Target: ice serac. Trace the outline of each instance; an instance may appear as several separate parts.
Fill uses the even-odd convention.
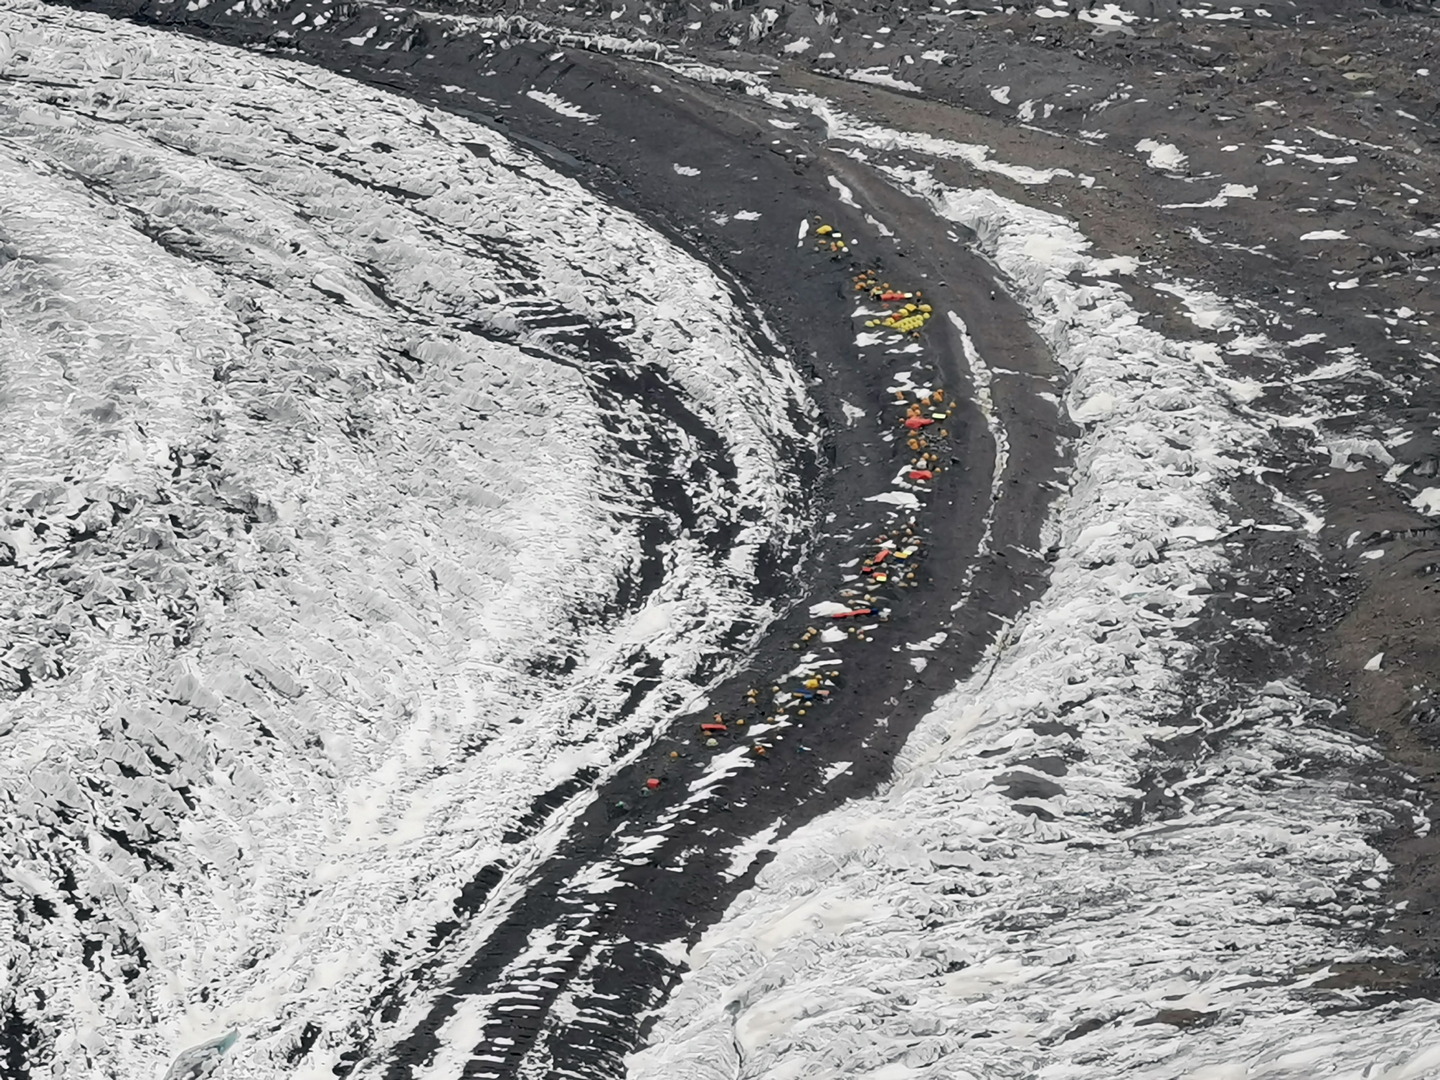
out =
[[[199,1056],[233,1077],[327,1075],[373,1020],[371,1004],[460,920],[456,899],[562,834],[555,817],[710,680],[772,615],[754,579],[793,563],[809,505],[799,486],[815,447],[805,387],[726,283],[634,217],[611,209],[488,129],[302,66],[21,1],[0,8],[0,202],[0,693],[3,896],[8,1007],[31,1040],[29,1076],[161,1076],[191,1048],[238,1033],[221,1058],[216,1043]]]
[[[1166,338],[1146,327],[1067,221],[980,190],[950,189],[911,169],[890,174],[968,230],[1009,279],[1072,378],[1066,405],[1083,426],[1072,487],[1053,520],[1054,568],[1050,590],[998,642],[990,664],[951,694],[915,730],[888,791],[812,822],[778,844],[778,857],[689,955],[691,971],[658,1016],[647,1047],[629,1060],[630,1080],[769,1078],[1156,1078],[1310,1078],[1322,1064],[1354,1063],[1347,1076],[1422,1077],[1439,1064],[1432,1037],[1440,1006],[1418,1001],[1385,1011],[1325,1011],[1304,992],[1346,964],[1367,958],[1340,923],[1303,912],[1348,909],[1378,885],[1386,864],[1370,845],[1342,770],[1302,769],[1302,760],[1351,765],[1376,760],[1375,751],[1312,719],[1323,706],[1289,683],[1271,682],[1214,713],[1176,714],[1190,699],[1181,678],[1196,658],[1182,631],[1204,608],[1209,576],[1226,569],[1224,548],[1202,542],[1231,528],[1216,485],[1251,470],[1270,433],[1210,362],[1207,347]],[[1149,743],[1177,736],[1227,733],[1202,765],[1166,790],[1172,813],[1128,825]],[[1276,502],[1277,526],[1306,535],[1304,516]]]
[[[164,1080],[197,1080],[211,1074],[219,1063],[221,1057],[234,1045],[238,1038],[238,1032],[233,1030],[178,1054],[165,1074]]]

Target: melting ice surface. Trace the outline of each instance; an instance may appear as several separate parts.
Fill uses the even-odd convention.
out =
[[[777,857],[690,954],[691,971],[660,1013],[648,1047],[629,1060],[630,1080],[856,1080],[1096,1080],[1419,1079],[1440,1074],[1435,1003],[1321,1012],[1348,995],[1303,996],[1339,962],[1358,959],[1344,926],[1367,918],[1386,863],[1367,843],[1341,775],[1298,775],[1285,762],[1301,758],[1354,764],[1372,753],[1310,720],[1315,704],[1293,685],[1270,683],[1229,709],[1173,727],[1190,649],[1179,633],[1202,609],[1207,576],[1224,567],[1224,550],[1192,538],[1223,535],[1228,523],[1215,498],[1216,481],[1251,469],[1266,426],[1216,370],[1206,346],[1167,339],[1144,327],[1115,283],[1075,284],[1072,273],[1102,276],[1085,240],[1063,219],[983,192],[942,188],[926,174],[892,168],[891,175],[977,234],[980,250],[1006,273],[1072,380],[1066,405],[1082,427],[1074,482],[1051,524],[1057,552],[1050,589],[1017,623],[982,672],[942,700],[911,737],[889,790],[814,821],[777,845]],[[1225,730],[1216,752],[1172,788],[1177,815],[1129,826],[1116,822],[1139,787],[1149,739]]]
[[[373,1018],[376,993],[412,968],[478,868],[537,856],[565,830],[524,825],[532,800],[586,769],[613,769],[629,744],[704,689],[700,666],[729,626],[747,634],[773,616],[751,587],[761,550],[787,551],[807,521],[794,466],[813,454],[804,385],[716,276],[630,216],[613,211],[487,129],[315,70],[22,2],[0,10],[0,191],[5,192],[0,271],[0,552],[0,672],[4,673],[0,903],[8,1001],[38,1039],[32,1076],[160,1077],[171,1064],[222,1053],[220,1076],[326,1076]],[[657,503],[647,471],[682,478],[685,496]],[[310,1024],[320,1035],[299,1067],[286,1060]],[[642,666],[653,683],[628,702]]]

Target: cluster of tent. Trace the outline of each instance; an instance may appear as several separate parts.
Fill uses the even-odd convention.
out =
[[[829,251],[833,253],[833,257],[838,259],[848,252],[849,248],[843,236],[830,225],[824,224],[816,229],[817,241],[817,248],[824,250],[828,245]]]
[[[841,601],[815,605],[830,626],[808,625],[790,647],[797,652],[815,643],[834,644],[848,639],[870,641],[878,625],[889,620],[888,591],[918,587],[917,575],[923,544],[913,515],[869,542],[853,580],[837,591]],[[830,702],[840,683],[841,662],[831,651],[830,657],[817,656],[766,689],[752,687],[745,692],[743,705],[698,724],[699,743],[710,750],[747,733],[755,738],[750,753],[762,759],[774,751],[763,735],[765,728],[780,723],[795,724],[812,709]],[[901,474],[909,488],[922,491],[941,473],[939,445],[950,433],[943,425],[957,408],[941,388],[897,390],[893,404],[905,409],[898,422],[906,446],[914,455]],[[858,269],[851,278],[855,290],[888,307],[884,317],[867,320],[865,326],[887,328],[916,339],[934,312],[920,292],[903,291],[882,280],[878,268]],[[820,250],[828,249],[837,258],[849,250],[844,237],[829,224],[820,224],[815,230]],[[663,786],[660,777],[650,777],[640,794],[647,795]],[[681,750],[671,750],[670,759],[682,757]]]
[[[879,272],[874,269],[866,269],[853,276],[854,291],[867,293],[872,300],[878,300],[886,304],[899,304],[900,306],[889,310],[882,318],[869,320],[864,324],[869,328],[884,328],[915,337],[933,315],[933,307],[924,300],[923,293],[903,291],[892,287],[890,283],[879,280]]]
[[[932,481],[941,470],[939,466],[940,456],[933,441],[948,439],[949,430],[941,426],[933,436],[926,430],[948,419],[956,407],[953,402],[946,403],[944,389],[937,389],[928,392],[919,391],[915,400],[909,400],[903,391],[897,391],[897,403],[905,406],[905,416],[900,424],[906,433],[906,446],[917,455],[912,461],[905,478],[913,482]]]

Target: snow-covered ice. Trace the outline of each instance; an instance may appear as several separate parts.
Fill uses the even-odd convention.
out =
[[[0,712],[4,918],[0,936],[11,1002],[42,1038],[32,1076],[160,1076],[181,1051],[238,1033],[224,1060],[224,1076],[325,1076],[371,1022],[374,996],[415,964],[477,870],[521,857],[506,840],[538,796],[589,768],[617,767],[628,744],[704,690],[700,664],[728,625],[752,634],[774,615],[751,588],[761,552],[799,544],[807,524],[795,466],[816,451],[804,385],[724,282],[635,218],[607,207],[489,129],[306,67],[19,0],[0,10],[1,164],[6,252],[0,271],[1,472],[0,650],[11,693]],[[688,521],[649,496],[646,470],[658,464],[688,478]],[[649,378],[672,414],[652,417],[615,379]],[[299,1072],[285,1061],[307,1023],[321,1033]],[[652,663],[654,686],[627,707],[630,673]],[[542,849],[564,831],[553,826],[518,844]]]

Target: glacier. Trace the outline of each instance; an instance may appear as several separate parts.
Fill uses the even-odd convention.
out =
[[[0,188],[5,206],[0,274],[0,435],[8,449],[0,469],[0,654],[12,694],[1,711],[6,992],[38,1076],[158,1075],[183,1051],[242,1032],[223,1060],[230,1075],[331,1075],[343,1038],[288,1065],[321,1024],[365,1024],[374,997],[432,950],[435,927],[455,922],[477,865],[505,874],[555,843],[578,792],[634,754],[657,723],[702,696],[718,667],[775,614],[754,581],[791,565],[804,544],[811,496],[801,485],[820,438],[803,381],[731,285],[631,215],[607,206],[488,128],[302,66],[26,2],[0,8]],[[537,826],[531,808],[558,793]]]
[[[0,578],[0,677],[10,681],[0,728],[18,752],[3,770],[7,1003],[45,1045],[51,1075],[134,1075],[217,1064],[223,1076],[330,1076],[377,1000],[432,955],[431,930],[459,918],[477,862],[497,868],[491,922],[559,838],[589,783],[629,760],[664,714],[700,707],[719,654],[776,614],[752,579],[805,546],[817,412],[766,327],[719,276],[484,127],[306,68],[10,0],[0,7],[0,72],[8,81],[0,149],[0,351],[6,447]],[[1324,461],[1355,441],[1322,437],[1316,417],[1266,414],[1260,384],[1232,376],[1217,346],[1159,330],[1127,293],[1130,283],[1179,297],[1195,329],[1231,331],[1282,380],[1300,365],[1262,330],[1264,313],[1138,261],[1096,253],[1074,223],[923,166],[944,158],[1007,190],[1095,184],[1094,176],[996,161],[989,147],[871,124],[816,95],[773,92],[762,77],[680,61],[661,45],[560,35],[524,20],[457,18],[655,61],[816,119],[833,147],[929,204],[942,233],[988,258],[1070,376],[1063,403],[1083,434],[1044,541],[1053,558],[1049,591],[997,634],[985,662],[922,721],[886,789],[779,838],[778,826],[733,850],[735,877],[773,854],[752,888],[696,945],[665,944],[662,959],[690,968],[627,1068],[631,1078],[1352,1078],[1401,1080],[1440,1075],[1433,1002],[1383,999],[1344,980],[1346,970],[1398,957],[1355,931],[1387,914],[1375,831],[1423,832],[1426,807],[1373,801],[1352,782],[1381,756],[1330,721],[1337,708],[1282,672],[1262,685],[1221,685],[1197,637],[1247,535],[1284,534],[1309,553],[1324,519],[1264,479],[1282,434]],[[418,1075],[444,1078],[502,1065],[474,1055],[498,995],[458,997]],[[995,488],[1016,432],[995,424],[989,366],[952,315],[996,450]],[[540,985],[567,943],[549,926],[528,937],[512,971]],[[589,123],[567,98],[530,91],[547,110]],[[602,866],[573,884],[601,896],[616,886]],[[918,502],[897,490],[869,498],[887,511]],[[658,843],[652,831],[619,852],[640,860]],[[1241,484],[1264,492],[1259,512],[1232,497]],[[1263,619],[1235,629],[1270,648]],[[708,783],[745,763],[721,753]]]

